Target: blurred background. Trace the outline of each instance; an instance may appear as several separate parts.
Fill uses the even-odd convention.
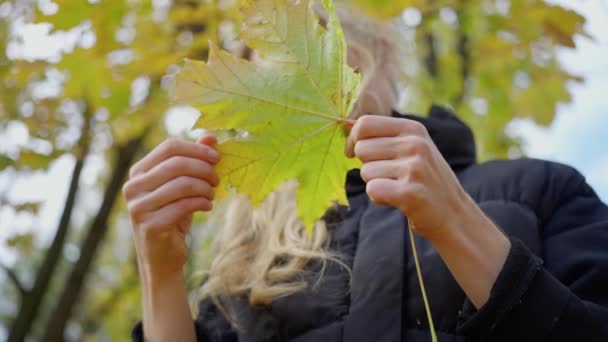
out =
[[[238,1],[203,0],[1,0],[0,13],[0,341],[128,340],[130,329],[140,316],[140,295],[134,251],[131,244],[130,226],[120,191],[130,165],[169,135],[193,139],[199,132],[190,130],[198,114],[193,108],[173,107],[168,103],[163,75],[175,72],[183,58],[206,59],[209,41],[236,53],[244,51],[238,40],[239,21]],[[409,0],[391,1],[351,0],[350,4],[399,28],[403,37],[405,72],[400,111],[425,113],[431,102],[450,106],[475,129],[481,161],[493,158],[539,157],[566,163],[578,167],[605,202],[608,198],[608,115],[605,104],[608,73],[608,0],[556,1],[514,0]],[[198,216],[190,238],[191,257],[186,268],[190,289],[195,289],[209,260],[213,223]]]

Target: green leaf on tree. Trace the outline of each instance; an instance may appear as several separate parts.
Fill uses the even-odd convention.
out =
[[[284,181],[296,178],[299,183],[297,198],[299,215],[308,229],[312,228],[315,222],[333,202],[346,203],[344,188],[344,175],[350,169],[359,166],[358,161],[346,158],[343,153],[346,137],[343,129],[346,118],[359,94],[360,76],[347,65],[345,40],[331,1],[322,1],[328,13],[327,28],[322,27],[313,10],[311,0],[244,1],[242,10],[245,17],[241,37],[260,57],[259,63],[243,60],[211,45],[208,62],[186,60],[184,67],[175,76],[172,97],[177,102],[190,104],[203,112],[197,125],[208,130],[237,133],[218,146],[222,159],[216,169],[221,179],[217,197],[221,198],[230,186],[250,197],[255,206]]]
[[[34,236],[32,232],[16,234],[10,237],[5,241],[6,245],[15,249],[19,251],[22,255],[26,255],[30,254],[33,249],[34,243],[33,244]]]

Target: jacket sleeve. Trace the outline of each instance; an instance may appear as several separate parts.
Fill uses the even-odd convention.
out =
[[[547,191],[537,213],[540,221],[540,232],[543,243],[542,255],[536,256],[517,238],[511,237],[512,246],[504,266],[493,287],[488,302],[477,311],[468,300],[459,319],[458,332],[476,340],[491,341],[608,341],[608,207],[601,201],[578,172],[571,172],[569,177],[560,177],[564,186],[551,186]]]
[[[207,298],[199,301],[199,312],[197,317],[193,322],[195,329],[197,341],[202,342],[237,342],[238,340],[237,334],[223,315],[212,302],[212,301]],[[133,342],[144,342],[143,327],[142,322],[138,322],[132,330],[131,337]]]

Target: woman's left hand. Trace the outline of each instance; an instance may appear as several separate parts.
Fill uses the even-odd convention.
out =
[[[476,308],[482,307],[487,301],[495,281],[507,257],[510,247],[510,241],[484,213],[464,190],[453,172],[434,144],[424,126],[416,121],[399,118],[376,116],[363,116],[356,121],[349,135],[345,153],[350,157],[356,156],[362,160],[361,176],[367,183],[366,190],[371,200],[377,204],[388,205],[398,208],[408,217],[412,228],[418,234],[431,241],[454,277]]]
[[[353,126],[348,138],[345,152],[348,157],[357,157],[362,161],[361,176],[367,184],[366,191],[373,202],[380,205],[389,205],[400,209],[409,219],[416,233],[430,240],[440,239],[449,229],[448,224],[457,217],[462,216],[472,201],[464,191],[455,175],[431,139],[425,127],[419,122],[406,119],[372,115],[367,115],[359,118]]]

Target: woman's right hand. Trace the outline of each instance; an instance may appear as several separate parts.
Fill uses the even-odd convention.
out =
[[[147,275],[152,275],[161,279],[180,273],[187,259],[187,251],[186,236],[192,220],[192,214],[196,211],[207,211],[211,209],[214,195],[213,188],[218,185],[219,179],[213,168],[220,158],[219,153],[212,147],[216,142],[215,136],[207,135],[199,139],[196,143],[175,139],[167,139],[131,168],[128,181],[124,185],[123,190],[132,224],[133,233],[140,271]]]

